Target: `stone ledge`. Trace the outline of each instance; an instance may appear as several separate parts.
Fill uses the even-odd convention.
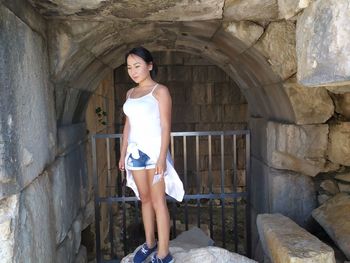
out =
[[[280,214],[260,214],[257,218],[257,225],[262,247],[273,263],[290,263],[294,262],[303,263],[311,262],[326,263],[335,263],[334,250],[328,246],[299,226],[290,219]]]

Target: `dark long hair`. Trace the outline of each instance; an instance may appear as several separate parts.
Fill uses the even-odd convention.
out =
[[[152,69],[150,72],[151,78],[154,80],[156,77],[158,70],[158,68],[153,59],[151,52],[149,51],[145,48],[141,46],[131,49],[129,52],[126,53],[125,58],[125,64],[127,64],[127,60],[128,56],[132,54],[142,58],[147,64],[153,63],[152,64]]]

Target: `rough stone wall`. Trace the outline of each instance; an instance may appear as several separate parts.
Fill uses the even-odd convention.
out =
[[[12,262],[16,260],[30,262],[42,262],[43,258],[55,252],[54,228],[50,228],[51,218],[50,212],[49,193],[45,186],[45,169],[54,159],[57,148],[56,139],[55,112],[53,106],[53,88],[48,79],[48,66],[47,45],[44,20],[38,18],[32,19],[38,15],[30,8],[26,9],[28,19],[22,19],[5,6],[0,3],[0,76],[1,80],[0,97],[0,143],[1,147],[0,156],[0,221],[2,232],[6,234],[0,243],[0,257],[3,262]],[[40,192],[36,200],[32,198],[34,187]],[[42,251],[36,248],[42,244]],[[37,27],[32,27],[33,22],[37,23]],[[29,261],[19,260],[28,257]],[[30,235],[37,235],[33,240]],[[19,229],[27,229],[25,233]]]
[[[93,207],[88,212],[88,182],[85,150],[86,126],[75,117],[75,124],[57,126],[56,119],[55,97],[58,93],[49,79],[49,66],[48,43],[46,33],[46,22],[26,1],[12,1],[0,4],[0,59],[0,76],[1,80],[0,97],[0,146],[0,227],[1,231],[0,256],[2,262],[75,262],[76,258],[82,259],[86,258],[86,250],[80,245],[82,228],[93,221]],[[79,114],[79,108],[75,113]]]
[[[158,81],[168,87],[171,94],[173,103],[172,116],[172,131],[214,131],[246,129],[247,124],[248,106],[244,97],[237,86],[223,70],[201,57],[185,53],[170,52],[154,52],[154,58],[159,68]],[[122,133],[123,118],[122,107],[125,100],[126,91],[134,85],[130,80],[123,65],[115,71],[117,100],[117,116],[116,120]],[[208,193],[209,189],[208,168],[208,139],[200,139],[200,191]],[[187,142],[188,158],[188,172],[189,176],[188,193],[196,191],[196,181],[195,140],[189,138]],[[220,139],[216,137],[213,141],[213,165],[212,169],[213,183],[214,192],[220,191],[221,178],[220,161]],[[227,139],[225,143],[226,147],[225,152],[225,191],[232,192],[232,161],[232,140]],[[240,137],[237,144],[239,148],[238,155],[239,187],[245,187],[244,174],[244,142]],[[175,164],[178,172],[183,176],[183,153],[181,147],[177,147],[175,153]],[[175,143],[181,144],[180,140]]]

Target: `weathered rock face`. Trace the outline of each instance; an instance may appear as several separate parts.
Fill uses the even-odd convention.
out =
[[[335,176],[335,177],[337,180],[350,183],[350,173],[343,173],[345,174],[340,174]]]
[[[85,19],[102,20],[114,20],[118,19],[137,20],[141,21],[148,20],[153,20],[174,21],[179,20],[183,21],[190,20],[203,20],[220,19],[222,16],[222,11],[224,3],[224,0],[207,0],[199,2],[194,2],[188,5],[188,1],[183,0],[179,1],[166,1],[158,0],[148,1],[146,6],[143,0],[132,1],[132,5],[128,2],[123,2],[113,3],[100,0],[91,0],[85,1],[81,0],[77,1],[59,0],[52,0],[45,2],[38,0],[30,0],[33,5],[38,8],[43,15],[50,16],[70,17],[74,19],[76,17],[84,17]]]
[[[277,2],[273,0],[231,0],[225,0],[224,19],[227,20],[234,20],[238,21],[242,20],[259,21],[272,20],[278,18],[278,9]]]
[[[333,94],[332,97],[335,103],[335,111],[343,116],[345,120],[350,120],[350,92],[347,92],[343,94]]]
[[[0,199],[16,193],[32,182],[54,158],[56,148],[56,128],[53,98],[53,88],[49,81],[47,46],[45,40],[41,35],[36,33],[11,12],[1,4],[0,9],[0,51],[0,77],[1,81],[0,112]]]
[[[328,157],[332,162],[348,166],[350,166],[350,122],[342,122],[344,123],[333,124],[335,125],[330,125],[328,153]]]
[[[15,233],[16,223],[18,219],[19,203],[18,204],[19,195],[14,195],[0,200],[0,234],[1,232],[0,241],[0,257],[2,262],[7,263],[13,263],[13,252],[15,241]]]
[[[325,157],[327,148],[328,138],[327,136],[328,132],[328,125],[308,125],[300,126],[274,123],[270,121],[267,126],[267,160],[269,165],[274,168],[281,169],[286,169],[302,173],[306,175],[313,176],[317,175],[318,173],[327,169]]]
[[[279,16],[281,18],[288,19],[293,17],[303,9],[307,7],[313,0],[278,0],[278,4]]]
[[[341,193],[330,199],[321,206],[313,211],[312,214],[319,224],[325,229],[328,234],[344,253],[349,260],[350,258],[350,200],[350,195],[343,193]]]
[[[268,194],[270,213],[280,213],[290,218],[302,226],[308,227],[310,225],[311,213],[316,207],[316,194],[314,188],[314,184],[311,177],[287,171],[269,169],[268,180],[270,182]]]
[[[284,80],[296,73],[296,65],[295,36],[295,24],[292,22],[287,21],[283,22],[272,22],[269,24],[262,37],[254,47],[258,49],[267,59],[271,66],[272,70],[280,76]]]
[[[311,124],[324,123],[332,116],[334,111],[334,107],[333,102],[326,89],[322,87],[316,88],[311,89],[298,84],[294,78],[289,80],[284,83],[284,87],[287,93],[292,104],[295,115],[295,124]]]
[[[298,71],[297,75],[298,79],[303,85],[310,86],[324,86],[328,84],[335,83],[339,84],[349,82],[350,78],[350,64],[348,63],[350,56],[350,43],[348,40],[350,36],[349,19],[348,14],[350,10],[347,0],[322,0],[315,1],[306,9],[298,20],[296,37],[298,62]]]
[[[273,263],[291,263],[296,262],[304,263],[312,262],[325,263],[335,263],[334,253],[333,249],[328,246],[299,226],[287,217],[277,214],[260,214],[257,218],[257,223],[260,239],[265,252],[270,258]]]
[[[189,262],[193,263],[212,262],[225,263],[229,262],[246,263],[252,263],[257,262],[248,258],[235,253],[232,253],[227,250],[220,248],[208,245],[213,242],[210,238],[205,235],[203,231],[197,228],[194,228],[190,230],[183,232],[179,237],[174,239],[170,241],[170,245],[169,249],[176,262]],[[139,248],[136,248],[134,252],[123,258],[121,262],[124,263],[132,263],[134,254]]]
[[[248,21],[242,21],[238,22],[230,22],[226,24],[225,25],[225,30],[230,33],[234,36],[239,39],[243,42],[249,47],[255,43],[260,37],[263,33],[264,32],[264,28],[260,26],[255,23]]]

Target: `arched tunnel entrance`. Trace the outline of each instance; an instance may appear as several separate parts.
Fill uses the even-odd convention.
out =
[[[332,236],[332,227],[325,226],[314,211],[331,199],[333,204],[343,204],[348,208],[349,156],[348,64],[344,63],[349,45],[348,31],[335,30],[348,19],[341,20],[348,9],[344,1],[300,1],[296,4],[272,0],[258,1],[197,1],[189,5],[188,1],[152,1],[146,6],[142,0],[133,2],[99,1],[17,0],[0,2],[0,76],[2,81],[0,102],[0,227],[5,234],[0,245],[5,262],[87,262],[88,236],[93,234],[94,216],[90,137],[94,133],[118,133],[117,121],[121,121],[116,100],[124,92],[115,73],[124,62],[124,55],[131,47],[142,45],[169,62],[171,68],[181,65],[186,55],[176,56],[170,54],[185,54],[205,60],[216,71],[224,72],[229,80],[222,88],[213,89],[200,83],[193,92],[204,96],[205,103],[213,102],[196,108],[194,104],[188,103],[185,109],[199,115],[198,124],[175,123],[178,130],[199,130],[216,129],[220,118],[222,131],[228,116],[234,115],[232,97],[241,93],[246,100],[246,126],[251,132],[251,193],[250,197],[252,257],[259,260],[265,256],[271,257],[258,230],[256,217],[264,213],[281,213],[310,231],[315,231],[315,218],[335,243],[327,242],[334,250],[347,255],[348,251],[341,238]],[[194,73],[188,78],[188,71],[181,69],[170,72],[176,80],[193,80]],[[344,211],[344,216],[330,221],[344,226],[348,217]],[[103,167],[106,160],[104,155],[96,158]],[[226,126],[230,129],[235,126],[234,116]],[[314,25],[311,21],[328,21],[324,24]],[[175,109],[176,117],[187,113]],[[320,87],[309,88],[301,84]],[[346,228],[339,232],[347,234]],[[224,92],[216,97],[215,92]],[[220,107],[226,107],[226,114]],[[203,125],[205,119],[211,121]]]

